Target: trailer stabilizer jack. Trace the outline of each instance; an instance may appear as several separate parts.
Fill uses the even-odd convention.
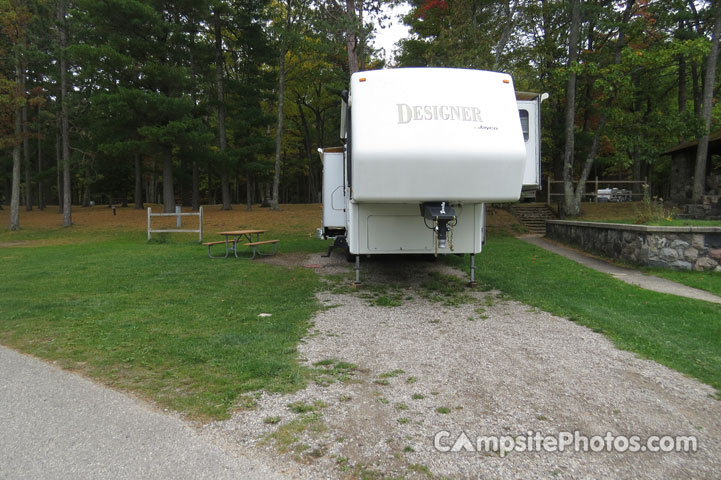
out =
[[[477,286],[477,284],[475,278],[475,254],[471,254],[470,257],[470,278],[469,287],[473,287]]]
[[[355,260],[355,268],[354,266],[355,274],[355,278],[354,287],[359,287],[362,285],[360,281],[360,255],[356,255]]]
[[[320,255],[326,258],[330,257],[334,249],[341,249],[348,250],[348,244],[345,236],[336,236],[333,244],[329,246],[328,251],[326,255]]]

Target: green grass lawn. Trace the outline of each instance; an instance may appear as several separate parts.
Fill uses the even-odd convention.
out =
[[[648,226],[665,226],[672,227],[687,226],[710,227],[721,227],[721,222],[717,221],[707,220],[677,219],[666,220],[650,221],[642,224]],[[582,218],[578,220],[602,223],[636,224],[633,219],[597,219],[587,220]]]
[[[147,242],[142,232],[87,233],[68,231],[75,244],[0,248],[0,283],[4,286],[0,298],[0,343],[51,360],[117,388],[133,391],[162,405],[198,418],[225,418],[242,395],[255,390],[290,391],[302,387],[309,372],[298,364],[296,348],[318,306],[314,296],[322,281],[312,270],[274,266],[245,259],[207,259],[205,247],[177,238]],[[721,388],[721,306],[642,290],[621,282],[516,239],[504,236],[492,236],[478,260],[478,281],[503,291],[517,300],[567,318],[606,334],[618,345]],[[312,238],[306,227],[279,233],[281,253],[323,251],[328,244]],[[60,232],[27,231],[13,234],[0,234],[0,241],[22,242],[24,237],[36,242],[63,240]],[[466,270],[468,260],[450,256],[447,261]],[[687,274],[699,282],[707,281],[705,274]],[[533,331],[528,331],[528,342],[533,342]]]
[[[263,388],[272,391],[289,391],[303,386],[303,373],[296,361],[296,345],[308,328],[308,321],[318,307],[313,294],[320,284],[316,274],[308,270],[277,267],[245,259],[208,259],[205,248],[195,243],[147,243],[140,234],[117,234],[115,239],[71,245],[0,249],[2,294],[0,298],[0,342],[82,372],[115,387],[135,391],[163,405],[196,417],[224,418],[242,393]],[[297,237],[282,242],[282,251],[322,249],[320,242]],[[258,317],[262,313],[273,314],[269,317]]]
[[[652,268],[647,268],[643,270],[650,274],[661,277],[692,287],[707,291],[716,295],[721,296],[721,274],[714,272],[677,271],[664,269]]]
[[[482,254],[478,256],[477,276],[479,281],[505,292],[521,302],[567,318],[605,334],[620,348],[632,351],[694,377],[721,390],[721,305],[648,291],[622,282],[512,237],[491,237]],[[467,269],[467,259],[451,258],[451,262]],[[533,343],[533,332],[528,332],[528,342]]]
[[[713,220],[705,220],[683,219],[672,219],[670,220],[651,221],[646,224],[652,226],[690,226],[713,227],[721,227],[721,222]]]

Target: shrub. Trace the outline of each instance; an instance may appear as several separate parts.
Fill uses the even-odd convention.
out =
[[[643,200],[640,206],[635,208],[635,215],[634,224],[647,224],[653,222],[671,221],[676,215],[676,209],[665,205],[663,198],[655,196],[651,197],[649,190],[649,185],[643,183]]]

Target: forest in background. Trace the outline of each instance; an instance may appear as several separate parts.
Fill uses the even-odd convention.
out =
[[[339,145],[340,94],[353,72],[366,69],[425,66],[459,67],[506,71],[513,75],[517,91],[549,92],[543,111],[543,172],[566,181],[566,210],[571,216],[583,193],[583,178],[649,179],[661,195],[669,182],[669,157],[660,154],[684,140],[707,138],[719,114],[712,109],[718,90],[715,62],[718,52],[720,2],[684,0],[409,0],[147,0],[0,0],[0,200],[18,211],[10,217],[10,230],[20,227],[20,210],[60,204],[64,225],[71,225],[72,206],[100,203],[163,203],[168,212],[178,203],[197,209],[202,202],[230,209],[234,205],[263,203],[277,209],[279,203],[319,202],[322,169],[316,148]],[[388,24],[386,7],[403,3],[411,5],[403,21],[411,28],[409,37],[401,40],[391,61],[372,49],[371,40],[379,25]],[[721,168],[717,161],[703,168]]]

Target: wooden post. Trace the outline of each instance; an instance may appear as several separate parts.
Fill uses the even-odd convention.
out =
[[[598,177],[596,175],[595,180],[595,203],[598,203],[599,187]]]
[[[150,241],[151,237],[151,207],[148,207],[147,212],[147,229],[148,241]]]
[[[550,208],[551,202],[551,179],[550,174],[547,178],[547,206],[549,206]]]
[[[179,214],[176,218],[176,225],[179,229],[180,228],[182,227],[181,217],[182,218]],[[176,205],[175,208],[175,213],[180,214],[181,212],[181,206]]]

